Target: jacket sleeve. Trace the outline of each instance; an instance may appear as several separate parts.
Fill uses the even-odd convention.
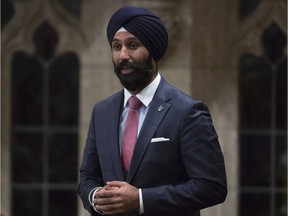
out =
[[[80,181],[78,187],[78,192],[83,203],[84,208],[88,210],[89,211],[91,215],[100,215],[94,210],[89,201],[89,195],[91,191],[97,187],[101,186],[104,184],[103,183],[100,164],[99,162],[97,150],[95,142],[94,118],[94,116],[95,108],[93,111],[91,120],[88,132],[88,136],[86,142],[86,144],[84,150],[82,162],[80,168]]]
[[[144,207],[144,212],[150,215],[170,214],[174,212],[181,216],[181,212],[185,213],[195,211],[221,203],[226,199],[227,191],[226,175],[223,155],[218,141],[218,137],[214,128],[210,114],[206,106],[201,102],[196,102],[191,106],[183,117],[180,127],[179,138],[179,143],[181,151],[181,155],[185,169],[189,178],[187,181],[174,185],[164,185],[151,188],[143,188],[142,191]]]

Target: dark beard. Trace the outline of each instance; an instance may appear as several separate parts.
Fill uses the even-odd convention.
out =
[[[123,61],[117,65],[114,64],[114,71],[119,79],[121,83],[127,90],[132,91],[138,90],[140,91],[146,87],[151,81],[153,74],[152,62],[152,58],[153,57],[149,56],[146,61],[145,61],[141,64],[130,62],[127,60]],[[122,74],[121,72],[121,68],[125,66],[133,69],[133,73],[129,74]]]

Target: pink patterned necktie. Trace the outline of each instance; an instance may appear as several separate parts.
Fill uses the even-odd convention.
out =
[[[129,110],[125,125],[123,137],[122,152],[122,158],[125,170],[127,171],[129,170],[133,152],[137,137],[138,124],[139,120],[139,109],[142,103],[141,102],[136,96],[131,96],[133,97],[130,97],[128,102],[129,104]]]

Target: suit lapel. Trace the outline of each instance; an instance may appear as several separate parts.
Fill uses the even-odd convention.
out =
[[[119,121],[122,110],[123,102],[123,90],[119,96],[114,98],[112,107],[110,105],[113,111],[109,112],[112,114],[109,117],[109,118],[108,122],[111,121],[109,124],[111,128],[107,130],[110,135],[111,142],[111,146],[110,150],[108,147],[108,151],[111,151],[112,154],[113,166],[115,170],[117,177],[118,180],[120,180],[124,181],[124,177],[123,172],[121,159],[119,149]],[[115,109],[113,110],[114,107],[118,107],[119,112],[115,112]]]
[[[157,90],[153,99],[150,104],[149,109],[142,126],[139,136],[138,136],[133,155],[129,172],[128,171],[127,182],[131,182],[131,181],[135,174],[144,156],[152,138],[160,123],[168,111],[171,105],[165,102],[169,99],[170,99],[168,96],[170,92],[171,91],[167,91],[171,88],[165,88],[162,86],[163,87],[157,89],[159,89],[159,91]],[[166,91],[162,90],[164,88]]]

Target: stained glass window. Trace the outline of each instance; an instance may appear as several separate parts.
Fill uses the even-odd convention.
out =
[[[78,122],[79,90],[79,62],[78,58],[75,54],[70,52],[59,55],[55,55],[55,51],[58,43],[58,35],[54,28],[46,20],[36,30],[34,35],[35,53],[31,55],[21,51],[14,53],[12,61],[12,144],[11,152],[12,154],[12,212],[13,216],[61,216],[66,215],[73,216],[77,216],[77,193],[78,155]]]
[[[287,216],[287,58],[284,53],[287,41],[286,36],[274,22],[263,33],[261,40],[264,52],[262,56],[258,57],[249,53],[244,54],[240,60],[239,92],[240,128],[239,134],[240,176],[239,215],[252,216]]]

